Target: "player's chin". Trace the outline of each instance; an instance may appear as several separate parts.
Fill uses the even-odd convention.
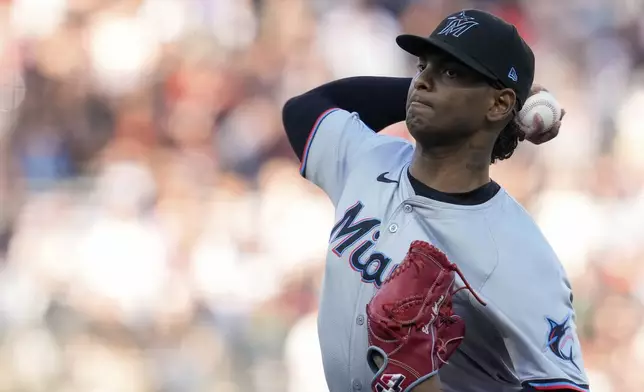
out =
[[[411,121],[407,120],[407,126],[409,133],[415,141],[425,147],[432,147],[450,145],[456,142],[455,138],[460,140],[459,135],[455,135],[451,129],[447,127],[441,127],[433,121],[416,121],[412,119]]]
[[[434,114],[433,109],[425,105],[424,108],[418,108],[413,104],[408,107],[407,111],[406,122],[408,128],[410,132],[427,132],[431,130],[432,119],[434,118]]]
[[[420,142],[428,140],[432,140],[439,137],[440,132],[439,132],[426,121],[416,121],[412,119],[410,122],[409,118],[406,123],[410,135],[418,142]]]

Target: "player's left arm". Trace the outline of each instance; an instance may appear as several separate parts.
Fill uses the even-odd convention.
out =
[[[286,134],[293,150],[300,160],[300,171],[305,178],[323,190],[335,205],[344,189],[350,174],[360,167],[368,168],[375,163],[381,162],[383,154],[390,155],[407,151],[410,145],[402,139],[397,139],[386,136],[378,136],[375,132],[389,125],[404,120],[406,96],[411,82],[411,78],[355,77],[332,81],[287,101],[283,108],[282,117]],[[382,148],[387,149],[387,153],[382,153]]]
[[[562,388],[564,389],[558,388],[560,389],[548,389],[548,392],[576,392],[580,390],[578,389],[571,389],[567,387]],[[538,392],[541,391],[530,386],[524,386],[521,392]],[[543,391],[543,389],[540,390]]]
[[[552,284],[544,285],[541,280],[533,286],[524,281],[509,285],[506,278],[512,274],[499,274],[496,278],[505,278],[504,283],[490,279],[481,291],[488,302],[500,309],[502,315],[498,322],[509,342],[507,349],[523,388],[523,392],[554,391],[589,392],[589,387],[577,332],[575,312],[572,303],[571,288],[563,272],[560,279],[553,278]],[[509,289],[514,293],[511,297],[503,294]]]
[[[412,78],[376,77],[363,76],[365,77],[353,77],[332,81],[291,99],[285,104],[283,111],[283,122],[287,136],[293,150],[300,160],[304,159],[306,145],[310,136],[310,131],[319,121],[322,114],[334,109],[341,109],[351,113],[358,113],[362,122],[370,129],[377,132],[391,125],[405,120],[407,94]]]

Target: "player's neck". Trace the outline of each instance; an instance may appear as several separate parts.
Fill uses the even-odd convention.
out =
[[[459,146],[451,146],[431,148],[424,148],[417,143],[410,169],[411,175],[419,181],[431,188],[446,193],[465,193],[476,189],[490,182],[489,170],[491,153],[488,149],[472,148],[471,144]]]

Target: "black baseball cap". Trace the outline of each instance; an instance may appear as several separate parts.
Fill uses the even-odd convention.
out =
[[[527,99],[534,79],[535,61],[533,52],[519,34],[515,26],[485,11],[471,9],[457,12],[445,18],[428,38],[412,35],[399,35],[395,41],[403,49],[413,55],[420,56],[430,51],[437,49],[444,51],[489,79],[507,88],[511,88],[516,92],[520,108]]]

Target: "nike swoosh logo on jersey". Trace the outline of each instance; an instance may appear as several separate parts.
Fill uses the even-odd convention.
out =
[[[386,183],[399,183],[399,181],[388,179],[390,178],[384,177],[390,172],[384,172],[377,177],[377,181],[379,182]]]

